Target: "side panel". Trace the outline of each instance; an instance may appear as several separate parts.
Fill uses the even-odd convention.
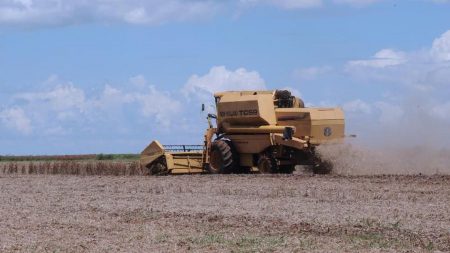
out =
[[[219,128],[222,124],[256,126],[265,125],[275,125],[276,120],[273,102],[273,96],[270,94],[244,95],[243,96],[237,93],[230,93],[222,96],[217,104]]]
[[[186,152],[184,153],[169,153],[164,156],[166,156],[167,166],[171,174],[176,174],[199,173],[203,173],[203,153]]]
[[[250,154],[259,153],[263,151],[272,145],[272,141],[270,137],[270,134],[260,134],[256,135],[226,135],[225,137],[230,139],[235,147],[238,153],[245,153]]]
[[[313,144],[319,144],[325,142],[335,142],[342,141],[345,136],[345,129],[344,120],[312,120],[312,127],[310,143]]]
[[[239,157],[240,166],[251,167],[253,166],[253,156],[254,155],[250,154],[241,153]]]
[[[277,121],[278,126],[295,126],[296,130],[294,136],[300,138],[306,136],[311,136],[311,119],[309,111],[302,109],[297,108],[293,109],[289,108],[285,108],[281,109],[276,109]]]
[[[315,108],[311,113],[312,126],[311,133],[311,138],[310,142],[313,144],[319,144],[325,142],[333,142],[342,141],[345,136],[345,128],[344,115],[343,111],[339,108],[325,109],[319,108]]]
[[[344,129],[345,131],[344,112],[339,108],[284,108],[276,110],[278,125],[285,126],[291,125],[296,127],[295,137],[300,138],[308,137],[311,144],[319,144],[324,142],[341,141],[345,136]]]

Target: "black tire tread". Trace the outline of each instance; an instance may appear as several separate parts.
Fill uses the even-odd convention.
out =
[[[259,168],[259,164],[263,162],[269,162],[271,166],[271,168],[267,171],[261,171],[260,169],[260,173],[264,174],[268,173],[266,174],[276,173],[278,170],[278,166],[275,159],[265,155],[262,155],[258,160],[258,166]]]
[[[284,174],[292,174],[295,170],[295,165],[280,165],[279,168],[279,173]]]
[[[235,154],[231,141],[223,140],[217,140],[212,143],[212,150],[213,150],[217,149],[220,153],[222,158],[222,163],[223,161],[221,168],[216,169],[216,168],[210,170],[211,173],[227,174],[235,172],[238,163],[237,161],[237,157]]]
[[[169,172],[167,166],[166,161],[164,156],[162,156],[162,157],[153,162],[152,164],[148,166],[149,171],[150,175],[168,175]]]

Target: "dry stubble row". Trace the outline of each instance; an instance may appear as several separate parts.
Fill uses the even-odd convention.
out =
[[[78,175],[114,175],[118,176],[135,175],[146,175],[146,170],[141,168],[139,162],[135,161],[126,162],[122,161],[68,161],[49,161],[47,162],[6,162],[0,163],[0,173],[5,174],[55,174]]]

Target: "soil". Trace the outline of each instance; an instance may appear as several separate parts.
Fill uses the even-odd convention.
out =
[[[0,174],[0,252],[171,252],[175,251],[214,252],[413,252],[429,252],[450,251],[450,176],[346,176],[328,175],[322,176],[300,175],[197,175],[154,177],[148,176],[97,176]]]

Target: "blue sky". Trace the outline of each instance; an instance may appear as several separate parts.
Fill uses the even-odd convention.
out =
[[[211,92],[234,89],[289,88],[304,99],[309,106],[342,106],[347,117],[347,132],[358,134],[360,140],[374,145],[393,141],[422,146],[424,142],[440,146],[449,146],[450,108],[450,1],[438,0],[385,1],[381,0],[236,0],[225,1],[161,0],[133,1],[0,0],[0,154],[132,153],[140,151],[152,138],[168,144],[200,143],[206,123],[200,108],[202,102],[212,104]]]

